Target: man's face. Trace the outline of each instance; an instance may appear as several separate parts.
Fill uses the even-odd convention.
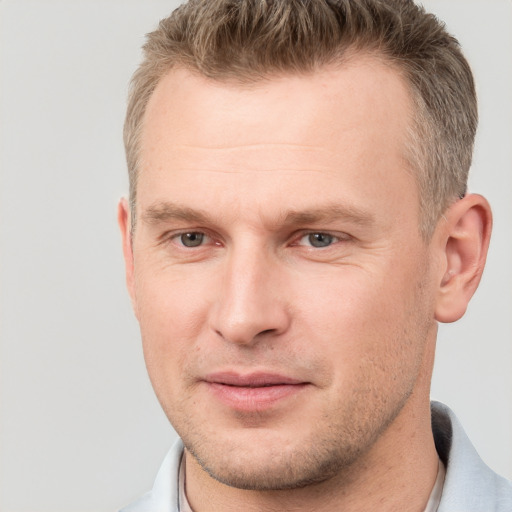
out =
[[[215,479],[238,487],[261,489],[294,487],[331,477],[377,448],[390,433],[412,420],[414,404],[427,403],[432,346],[435,336],[432,276],[427,247],[419,233],[419,203],[415,179],[403,159],[411,110],[407,89],[395,70],[374,59],[358,57],[338,69],[327,69],[310,76],[283,76],[248,87],[212,82],[177,69],[162,79],[149,103],[142,139],[142,170],[137,190],[136,227],[133,242],[133,275],[129,272],[134,307],[139,321],[148,371],[159,400],[186,447]]]

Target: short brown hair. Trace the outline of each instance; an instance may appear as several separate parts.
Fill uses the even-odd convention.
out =
[[[347,50],[369,51],[387,59],[402,73],[410,87],[414,108],[406,157],[416,173],[420,195],[421,231],[426,239],[430,236],[438,220],[449,204],[465,194],[477,123],[477,103],[472,73],[456,39],[447,32],[443,23],[410,0],[190,0],[161,21],[157,29],[148,35],[144,48],[144,58],[132,79],[124,131],[124,138],[130,181],[130,205],[134,213],[137,179],[140,170],[139,146],[146,107],[157,84],[172,68],[179,66],[192,70],[212,79],[249,83],[267,79],[277,74],[310,73],[322,66],[341,61]]]

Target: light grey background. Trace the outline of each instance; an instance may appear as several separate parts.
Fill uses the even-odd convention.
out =
[[[143,37],[177,2],[156,0],[127,1],[0,0],[0,316],[0,511],[75,512],[114,510],[150,488],[158,465],[175,437],[151,390],[144,366],[137,328],[125,290],[119,237],[115,220],[117,199],[127,191],[121,133],[128,79],[138,60]],[[512,273],[512,99],[512,3],[508,0],[430,0],[424,4],[438,14],[462,43],[477,75],[481,120],[470,188],[489,197],[495,213],[495,231],[484,280],[463,322],[441,327],[432,396],[449,404],[456,411],[483,458],[500,473],[512,478]]]

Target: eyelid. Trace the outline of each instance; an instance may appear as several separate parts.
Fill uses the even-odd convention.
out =
[[[299,246],[304,247],[312,247],[315,249],[321,249],[308,245],[299,243],[302,239],[310,235],[315,234],[319,234],[328,236],[334,239],[333,243],[323,248],[326,249],[340,242],[348,241],[352,238],[348,234],[341,232],[335,232],[327,230],[316,229],[310,229],[308,230],[303,230],[298,233],[293,237],[293,241],[291,245]]]
[[[206,243],[203,243],[196,247],[195,248],[198,248],[204,247],[207,243],[212,241],[216,238],[207,230],[199,228],[189,228],[187,229],[179,229],[168,231],[164,233],[159,237],[160,243],[165,244],[173,243],[178,247],[188,249],[186,250],[192,249],[195,247],[188,247],[181,243],[177,241],[182,235],[189,233],[194,233],[203,235],[205,239]]]
[[[181,235],[188,233],[195,233],[202,234],[205,238],[205,242],[195,248],[197,249],[212,244],[218,246],[223,245],[223,240],[218,234],[214,233],[207,229],[203,228],[185,228],[167,231],[158,237],[159,243],[164,244],[172,243],[179,247],[187,249],[192,249],[195,247],[188,247],[176,241]],[[313,234],[319,234],[326,235],[334,239],[333,243],[322,249],[326,249],[341,242],[347,242],[354,238],[345,232],[317,229],[304,229],[292,234],[290,246],[296,246],[310,248],[317,250],[322,248],[299,243],[304,237]]]

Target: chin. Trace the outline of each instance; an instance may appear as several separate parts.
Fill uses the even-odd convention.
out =
[[[228,486],[245,490],[268,491],[298,489],[325,482],[342,473],[350,467],[360,454],[358,450],[348,447],[343,450],[332,449],[332,444],[323,446],[313,443],[302,442],[292,446],[288,443],[279,442],[269,443],[268,435],[264,442],[259,443],[255,441],[248,447],[233,446],[234,443],[219,443],[223,448],[222,453],[217,449],[209,449],[202,444],[191,448],[185,444],[187,450],[195,459],[205,472],[217,481]]]

